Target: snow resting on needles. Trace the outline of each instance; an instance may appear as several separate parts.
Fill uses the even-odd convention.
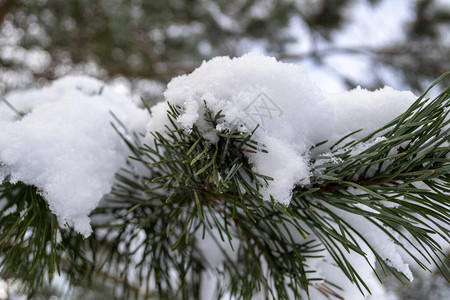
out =
[[[2,102],[0,106],[0,178],[10,174],[9,181],[13,183],[20,181],[37,187],[48,202],[50,207],[62,223],[67,222],[79,232],[87,236],[92,232],[88,215],[98,204],[102,197],[111,190],[115,173],[125,165],[127,153],[120,137],[111,125],[113,121],[112,112],[131,130],[142,130],[149,118],[144,110],[139,108],[127,98],[116,94],[108,87],[96,79],[85,77],[66,77],[56,81],[50,86],[42,89],[11,93],[5,97],[17,110],[26,114],[21,118]]]
[[[372,92],[360,88],[337,94],[326,94],[317,87],[308,76],[307,72],[298,65],[279,62],[275,59],[257,54],[248,54],[238,58],[218,57],[204,63],[190,74],[177,77],[170,82],[164,94],[165,100],[180,107],[181,113],[177,121],[188,133],[195,124],[206,139],[214,143],[218,140],[217,131],[235,129],[245,133],[251,131],[260,123],[253,139],[266,146],[267,153],[246,153],[254,171],[275,178],[261,191],[266,200],[272,196],[276,202],[289,205],[293,186],[309,184],[310,169],[308,149],[313,145],[324,140],[332,141],[358,129],[364,129],[356,138],[375,130],[406,110],[417,97],[410,92],[398,91],[388,87]],[[0,181],[6,179],[13,183],[21,181],[37,187],[59,219],[72,225],[79,232],[87,236],[91,231],[89,214],[98,204],[102,197],[110,191],[114,181],[114,174],[124,165],[129,154],[123,142],[111,125],[114,120],[111,112],[131,131],[147,133],[145,139],[151,139],[150,131],[164,132],[164,125],[169,125],[166,115],[168,106],[165,101],[152,106],[152,116],[125,96],[114,93],[110,87],[93,78],[72,76],[57,80],[52,85],[38,90],[18,91],[6,95],[8,102],[26,116],[20,117],[4,103],[0,103]],[[215,128],[204,120],[205,109],[204,100],[214,115],[221,110],[225,116]]]

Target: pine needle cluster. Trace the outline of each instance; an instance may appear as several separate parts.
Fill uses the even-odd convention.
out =
[[[348,279],[365,295],[371,291],[359,269],[349,259],[349,255],[361,255],[382,281],[388,274],[406,282],[408,277],[391,263],[376,247],[377,241],[368,239],[361,230],[339,212],[361,219],[375,226],[424,269],[445,267],[448,259],[439,241],[449,242],[450,206],[450,117],[450,87],[433,99],[426,98],[426,92],[405,112],[378,130],[360,139],[353,139],[354,132],[330,146],[326,141],[313,147],[311,184],[298,186],[294,189],[290,206],[263,199],[259,189],[273,181],[269,176],[253,172],[246,153],[267,150],[253,138],[255,132],[243,133],[234,130],[218,131],[219,141],[211,144],[195,126],[189,133],[175,122],[180,113],[180,107],[171,106],[167,114],[171,124],[162,132],[153,132],[153,144],[140,144],[139,139],[123,138],[132,153],[128,168],[119,172],[112,192],[91,215],[94,233],[87,239],[82,239],[76,232],[61,226],[36,188],[22,183],[13,184],[3,183],[0,187],[0,199],[7,202],[0,211],[0,233],[1,277],[23,280],[33,292],[56,273],[66,273],[75,286],[96,277],[116,284],[118,297],[185,299],[199,298],[206,273],[216,275],[217,298],[232,297],[248,299],[258,293],[274,299],[300,298],[314,288],[325,294],[339,298],[340,291],[331,278],[323,278],[310,262],[327,254]],[[221,252],[224,262],[218,266],[211,263],[208,253],[203,247],[205,237]],[[223,116],[221,112],[213,115],[206,108],[205,120],[215,125]],[[136,164],[148,172],[143,178],[135,173]],[[367,248],[376,257],[376,265],[369,262]]]

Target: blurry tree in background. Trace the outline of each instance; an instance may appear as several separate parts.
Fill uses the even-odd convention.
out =
[[[309,61],[319,68],[329,68],[346,87],[352,87],[359,84],[369,88],[375,88],[390,83],[389,78],[395,77],[400,83],[396,87],[421,91],[435,78],[450,68],[450,6],[445,0],[435,1],[410,1],[410,15],[402,26],[402,37],[385,43],[338,44],[339,33],[346,30],[354,20],[351,10],[357,5],[363,4],[375,8],[388,2],[381,0],[322,0],[318,1],[268,0],[261,1],[249,0],[230,1],[178,0],[0,0],[0,91],[42,84],[69,73],[86,73],[107,80],[119,77],[126,78],[133,90],[137,90],[145,96],[160,95],[165,85],[173,76],[190,72],[204,60],[219,55],[236,56],[255,49],[287,61],[302,63]],[[355,61],[364,60],[372,72],[363,76],[349,76],[330,63],[329,57],[346,55]],[[397,11],[392,11],[383,22],[389,23],[396,18]],[[302,30],[295,30],[294,23],[300,24]],[[367,40],[373,39],[368,32]]]

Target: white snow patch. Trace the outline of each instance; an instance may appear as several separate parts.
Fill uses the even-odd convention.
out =
[[[376,130],[407,110],[417,97],[412,93],[408,91],[397,91],[390,87],[386,87],[373,91],[358,87],[352,90],[334,94],[326,94],[328,102],[333,108],[335,115],[335,121],[334,134],[337,139],[348,133],[361,129],[364,130],[352,136],[357,139]]]
[[[387,264],[403,274],[404,274],[411,282],[414,278],[408,264],[404,262],[400,253],[402,253],[402,249],[396,244],[393,241],[382,229],[368,220],[363,216],[354,214],[328,206],[326,206],[330,209],[362,235],[370,244],[374,249],[383,259]],[[392,235],[398,237],[398,234],[390,228],[380,225],[381,226]],[[369,211],[371,210],[368,206],[365,210]]]
[[[1,174],[10,174],[10,182],[15,183],[19,181],[36,186],[48,202],[50,207],[62,222],[69,222],[79,232],[87,236],[91,230],[88,214],[97,206],[102,196],[109,192],[112,186],[115,174],[125,163],[127,151],[121,139],[111,125],[113,121],[112,112],[131,130],[143,130],[148,117],[145,111],[139,108],[128,98],[116,94],[108,87],[96,79],[85,77],[68,77],[55,81],[51,86],[38,90],[12,93],[6,97],[13,107],[27,114],[21,119],[4,104],[0,104],[0,148]]]
[[[372,92],[360,88],[339,94],[325,94],[313,83],[304,69],[297,65],[279,62],[274,58],[252,53],[237,58],[217,57],[203,64],[191,74],[173,78],[163,96],[173,105],[181,107],[182,112],[177,121],[189,132],[195,124],[204,137],[215,143],[218,139],[216,131],[236,129],[242,132],[250,132],[258,124],[260,125],[253,138],[264,146],[270,153],[246,153],[253,166],[254,171],[275,178],[261,192],[267,201],[271,196],[278,202],[288,205],[294,185],[309,183],[310,170],[308,149],[313,145],[324,140],[336,140],[349,133],[361,128],[366,129],[354,138],[360,137],[380,127],[408,108],[416,98],[411,92],[400,92],[388,87]],[[154,118],[149,121],[148,131],[163,130],[166,123],[159,114],[168,109],[166,104],[158,104],[154,109]],[[206,111],[204,101],[213,115],[221,110],[225,116],[215,129],[203,119]]]

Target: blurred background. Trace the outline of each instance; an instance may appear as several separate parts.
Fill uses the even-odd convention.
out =
[[[415,1],[411,0],[238,0],[232,1],[178,0],[0,0],[0,94],[13,89],[21,89],[45,84],[49,81],[67,74],[89,74],[113,84],[119,92],[142,96],[147,99],[161,100],[167,82],[174,76],[190,72],[206,60],[216,56],[239,56],[250,51],[263,53],[287,62],[297,63],[305,67],[320,87],[329,92],[341,91],[359,85],[372,89],[385,85],[400,89],[408,89],[418,93],[424,90],[432,80],[450,69],[450,0]]]
[[[435,79],[450,68],[450,0],[395,0],[238,0],[232,1],[180,0],[0,0],[0,96],[12,90],[41,86],[66,74],[87,74],[101,79],[113,85],[116,91],[137,98],[141,96],[150,102],[163,100],[162,93],[172,77],[191,72],[205,60],[218,56],[239,56],[251,51],[273,56],[283,61],[302,65],[321,89],[331,93],[342,91],[359,85],[372,89],[387,85],[400,89],[407,89],[419,94]],[[418,279],[406,289],[394,284],[390,287],[401,299],[450,299],[450,286],[439,274]],[[0,280],[0,300],[19,296],[17,288]],[[78,290],[81,299],[87,299],[85,293],[96,293],[91,290]],[[56,292],[40,295],[47,299]],[[105,289],[100,287],[100,295],[106,296]]]

